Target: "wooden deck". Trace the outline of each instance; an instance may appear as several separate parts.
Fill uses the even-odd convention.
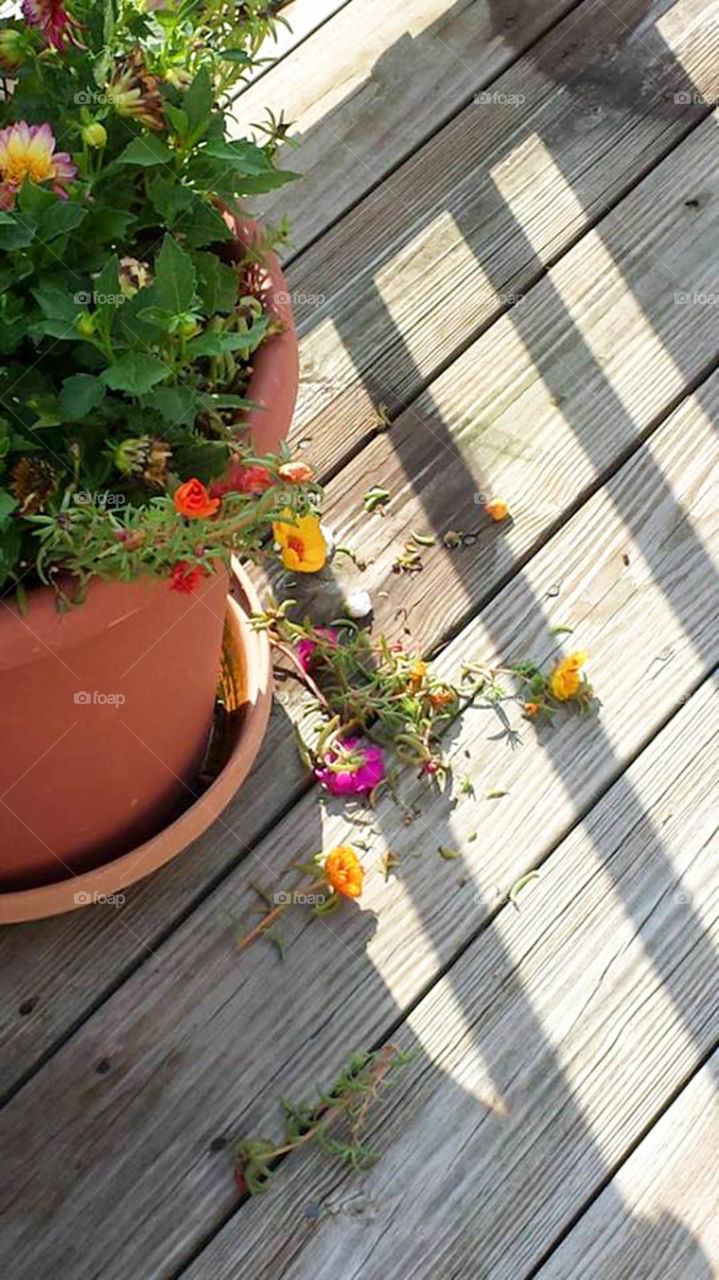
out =
[[[302,380],[292,439],[327,479],[329,525],[368,562],[362,573],[339,556],[311,598],[317,617],[333,616],[341,590],[359,582],[373,593],[377,630],[411,637],[450,675],[468,658],[550,657],[565,640],[589,651],[601,716],[538,735],[518,718],[518,749],[501,742],[491,710],[466,712],[450,751],[476,795],[434,798],[409,777],[403,785],[422,812],[409,828],[391,799],[379,803],[363,904],[323,922],[293,917],[285,963],[264,943],[238,958],[232,942],[256,881],[273,884],[290,857],[351,840],[356,830],[307,783],[289,729],[294,704],[284,685],[255,773],[210,832],[181,858],[129,893],[122,909],[102,906],[2,932],[2,1247],[9,1280],[170,1280],[416,1280],[704,1280],[719,1276],[718,930],[719,614],[719,20],[712,0],[294,0],[279,62],[256,79],[234,106],[239,128],[283,106],[302,140],[290,163],[309,176],[264,208],[291,213],[296,247],[288,269],[301,336]],[[370,1141],[384,1154],[370,1173],[357,1177],[310,1150],[286,1158],[269,1195],[241,1201],[233,1184],[231,1143],[244,1135],[279,1135],[279,1096],[302,1097],[330,1081],[351,1051],[393,1041],[415,1056],[373,1115]],[[420,574],[394,574],[392,564],[412,530],[477,531],[462,551],[428,548]],[[483,522],[480,494],[506,496],[512,524]],[[393,494],[384,514],[364,512],[360,495],[377,482]],[[542,871],[514,908],[506,894],[529,869]],[[387,850],[406,855],[388,882],[377,869]],[[442,861],[437,845],[462,849],[462,861]]]

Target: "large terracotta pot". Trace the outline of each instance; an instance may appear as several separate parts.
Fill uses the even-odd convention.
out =
[[[260,607],[252,587],[240,566],[234,565],[233,597],[227,597],[223,642],[223,688],[234,711],[224,735],[231,748],[223,754],[223,763],[213,780],[196,800],[188,793],[189,808],[168,823],[163,820],[159,831],[128,851],[72,874],[60,866],[51,880],[26,888],[0,890],[0,924],[17,922],[51,915],[95,903],[123,904],[125,888],[169,861],[203,832],[220,814],[249,772],[263,739],[271,706],[271,659],[267,636],[249,626],[248,615]],[[101,787],[105,785],[104,774],[98,769]],[[42,786],[35,794],[42,801]],[[80,795],[81,806],[87,798]]]
[[[0,701],[4,737],[0,765],[0,893],[49,883],[101,865],[156,834],[186,806],[206,750],[211,727],[226,607],[227,576],[217,573],[189,595],[171,590],[167,580],[92,582],[83,605],[60,616],[51,588],[31,590],[25,617],[5,601],[0,612]],[[258,452],[274,451],[289,429],[297,387],[297,343],[285,282],[275,258],[267,264],[262,283],[264,300],[280,316],[285,330],[263,346],[256,358],[247,396],[261,407],[246,416],[241,425],[252,431]],[[253,224],[237,224],[238,235],[245,241],[254,234]]]

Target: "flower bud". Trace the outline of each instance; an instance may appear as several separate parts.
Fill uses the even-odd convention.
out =
[[[179,91],[184,92],[192,83],[193,78],[191,73],[185,69],[177,67],[169,67],[164,74],[164,78],[166,82]]]
[[[96,324],[94,316],[90,313],[86,311],[82,311],[75,317],[75,327],[79,335],[83,337],[88,338],[95,334]]]
[[[27,39],[25,33],[13,28],[7,28],[0,31],[0,65],[4,68],[13,69],[21,65],[25,58],[27,49]]]
[[[83,128],[82,133],[82,139],[88,146],[94,149],[99,149],[105,147],[107,140],[107,132],[103,125],[98,121],[92,121]]]

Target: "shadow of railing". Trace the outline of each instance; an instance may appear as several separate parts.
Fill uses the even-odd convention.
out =
[[[571,368],[537,334],[530,300],[506,311],[550,395],[561,401],[564,416],[596,477],[594,488],[603,486],[667,599],[709,673],[716,660],[716,640],[712,630],[699,631],[680,576],[661,575],[667,548],[650,525],[646,531],[634,528],[634,512],[615,472],[649,431],[639,432],[546,272],[548,264],[538,255],[508,204],[503,211],[512,248],[530,280],[544,279],[542,296],[544,331],[572,336]],[[578,113],[622,107],[632,114],[654,113],[673,122],[680,116],[686,127],[667,144],[667,155],[707,116],[698,90],[656,28],[656,18],[673,6],[628,0],[615,8],[613,56],[600,57],[601,42],[583,40],[577,24],[592,4],[573,14],[563,38],[559,27],[530,53],[548,81],[576,94]],[[540,1062],[558,1086],[552,1101],[562,1116],[562,1130],[580,1133],[593,1162],[595,1184],[608,1181],[609,1170],[563,1075],[562,1066],[529,1000],[513,993],[528,1059]],[[703,381],[719,362],[719,333],[710,359],[698,366],[689,359],[684,328],[664,320],[662,310],[643,297],[641,275],[627,263],[624,280],[642,307],[648,324],[682,374],[684,384],[677,403],[693,388],[701,405]],[[462,512],[476,513],[476,495],[483,483],[464,462],[438,406],[432,402],[431,387],[425,398],[433,407],[413,414],[418,430],[431,429],[438,457],[446,450],[452,457],[452,497],[460,527]],[[660,949],[649,957],[702,1061],[707,1051],[706,1009],[688,996],[679,965]],[[652,822],[618,761],[600,720],[587,729],[598,745],[594,766],[597,778],[613,779],[618,805],[627,817],[627,829]],[[621,212],[600,221],[603,211],[593,195],[576,189],[572,172],[562,172],[561,153],[555,161],[618,269],[623,257]],[[695,566],[701,591],[719,595],[716,566],[689,522],[678,509],[687,556]],[[715,952],[691,903],[677,898],[675,906],[689,951],[709,969],[715,962]],[[421,390],[428,374],[417,365],[377,290],[373,309],[382,315],[381,334],[400,353],[406,381]],[[559,780],[578,806],[586,806],[586,784],[550,734],[543,744]],[[627,57],[625,74],[624,51],[632,39],[648,42],[658,89],[650,98],[636,85],[638,59]],[[622,436],[634,444],[609,466],[597,416],[623,424]],[[431,487],[420,494],[427,522],[440,537],[446,530],[446,498]],[[536,598],[519,564],[512,574],[518,613],[542,615],[542,602]],[[392,387],[375,378],[363,350],[355,366],[373,401],[393,401]],[[651,826],[657,882],[671,883],[676,874],[658,828]],[[496,930],[489,927],[482,941],[493,970],[504,971],[512,964]],[[414,237],[423,220],[437,215],[436,203],[425,209],[421,193],[407,216],[405,245]],[[333,312],[326,308],[351,359],[357,334],[351,317]],[[507,289],[507,277],[497,273],[492,259],[482,260],[480,244],[474,250],[481,271],[500,297]],[[640,932],[645,924],[621,877],[613,881],[614,891]],[[389,431],[410,481],[415,454],[410,433],[396,437]],[[469,245],[477,243],[476,227],[461,205],[448,208]],[[645,456],[647,483],[657,494],[670,492],[659,467],[648,452]],[[442,930],[434,910],[422,918],[427,941],[441,952]],[[679,194],[676,205],[689,217],[703,198],[698,177],[697,192]],[[567,383],[581,369],[591,396],[566,398]],[[450,821],[444,831],[433,826],[433,842],[454,843]],[[612,877],[614,862],[599,845],[596,853]],[[502,1070],[490,1061],[487,1066],[501,1092]],[[476,564],[467,575],[468,599],[476,581]],[[478,1105],[458,1088],[457,1105]],[[539,133],[540,142],[553,154],[553,137]],[[613,1187],[617,1215],[624,1211],[619,1191]],[[371,984],[363,983],[362,1000],[372,1000]],[[363,275],[363,262],[352,259],[355,277]],[[457,562],[456,573],[472,562],[468,554]],[[587,494],[569,495],[565,511]],[[668,268],[669,288],[682,285]],[[312,317],[304,317],[303,332],[312,332]],[[675,406],[667,403],[652,428]],[[513,149],[523,140],[515,130],[510,143]],[[481,1027],[477,1027],[477,1049],[483,1054]],[[378,974],[377,1000],[386,1004]],[[502,5],[496,4],[497,20],[504,25]],[[302,433],[311,434],[311,422],[303,422]],[[461,621],[465,626],[473,614],[471,607]],[[603,33],[613,24],[604,14]],[[504,637],[488,633],[499,647]],[[415,901],[420,917],[427,904]],[[471,1024],[475,1012],[469,1007],[465,1014]],[[626,183],[627,192],[643,174]],[[686,101],[698,108],[687,115]],[[647,173],[658,163],[656,156],[647,167]],[[548,44],[552,57],[543,57]]]

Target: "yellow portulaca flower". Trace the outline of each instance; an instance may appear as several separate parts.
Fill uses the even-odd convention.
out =
[[[327,552],[318,517],[310,514],[297,518],[295,523],[280,521],[273,523],[273,532],[275,540],[280,546],[283,564],[287,569],[295,572],[310,573],[320,571],[325,565]],[[288,509],[284,514],[291,517],[292,512]]]
[[[551,695],[558,700],[565,701],[575,696],[579,689],[582,681],[580,669],[587,661],[588,655],[585,651],[575,651],[562,660],[557,664],[549,677],[548,685]]]

